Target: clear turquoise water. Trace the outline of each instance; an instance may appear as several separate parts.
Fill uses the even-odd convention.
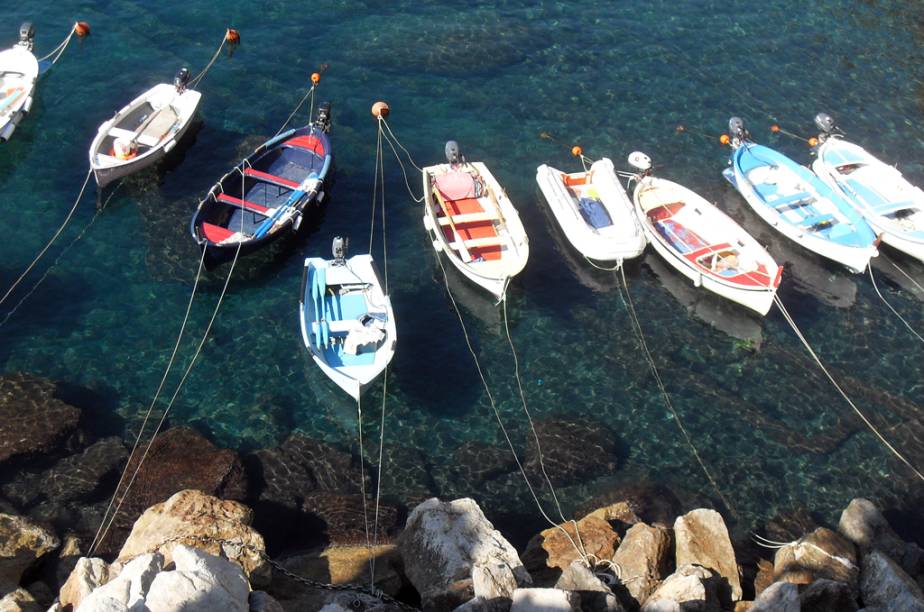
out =
[[[614,472],[593,452],[574,454],[587,465],[558,491],[568,511],[613,488],[642,481],[664,483],[688,499],[716,498],[662,401],[637,346],[612,274],[591,270],[563,241],[534,186],[534,170],[541,163],[574,169],[570,145],[621,162],[631,150],[644,149],[662,168],[658,171],[716,201],[764,242],[787,268],[780,294],[814,346],[863,407],[921,466],[922,347],[881,304],[868,279],[834,268],[775,237],[721,178],[728,152],[715,142],[731,113],[745,116],[756,139],[807,163],[806,146],[768,133],[773,121],[807,136],[816,111],[834,112],[849,135],[923,185],[924,32],[913,4],[889,1],[649,2],[399,2],[245,3],[26,1],[0,8],[1,44],[12,44],[21,20],[36,22],[38,53],[55,46],[75,18],[91,22],[94,35],[73,47],[41,84],[34,112],[0,152],[0,231],[5,237],[0,277],[4,291],[62,220],[87,172],[87,148],[99,124],[139,92],[188,65],[196,72],[208,59],[229,24],[241,30],[243,46],[217,63],[202,84],[201,127],[185,152],[165,168],[131,177],[25,304],[0,330],[0,372],[28,371],[93,389],[113,416],[99,427],[134,430],[158,383],[183,314],[198,260],[186,226],[199,197],[240,157],[276,130],[303,94],[310,73],[327,63],[319,96],[333,102],[336,183],[328,209],[305,240],[240,263],[210,341],[171,414],[171,424],[191,423],[217,443],[244,451],[277,444],[295,430],[356,449],[356,406],[315,368],[301,343],[296,315],[302,257],[327,254],[332,236],[348,234],[357,253],[367,241],[376,128],[368,109],[377,98],[391,102],[391,125],[419,164],[439,162],[445,139],[458,139],[469,159],[487,161],[517,206],[531,239],[531,260],[510,291],[509,316],[530,408],[537,419],[587,420],[616,439],[620,465]],[[627,269],[630,289],[658,367],[682,419],[744,529],[795,507],[808,507],[829,518],[854,495],[872,496],[889,505],[908,505],[924,488],[878,444],[815,369],[777,311],[762,320],[691,288],[650,253]],[[494,514],[538,522],[518,475],[477,484],[452,476],[453,452],[464,442],[503,443],[467,351],[419,217],[394,160],[386,160],[389,278],[401,338],[389,378],[385,494],[403,499],[426,494],[476,496]],[[488,299],[453,275],[450,280],[514,440],[525,448],[527,432],[500,317]],[[883,295],[919,330],[924,326],[923,297],[885,261],[875,267]],[[181,365],[188,359],[211,313],[227,267],[211,273],[193,310]],[[94,217],[89,196],[59,244],[30,278],[33,282]],[[364,400],[367,439],[376,440],[380,385]],[[900,265],[922,284],[924,266],[898,258]],[[685,137],[674,133],[678,121],[691,128]]]

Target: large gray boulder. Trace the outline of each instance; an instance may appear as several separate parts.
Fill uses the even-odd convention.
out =
[[[800,612],[801,609],[798,588],[796,584],[785,582],[776,582],[771,585],[760,594],[748,610],[748,612]]]
[[[637,604],[642,604],[655,589],[666,574],[671,552],[671,538],[668,530],[661,527],[653,527],[643,523],[636,523],[627,531],[623,540],[612,559],[619,569],[622,586]]]
[[[799,600],[803,610],[814,612],[856,612],[858,607],[848,585],[844,583],[820,578],[803,589],[799,595]]]
[[[0,595],[15,590],[18,586],[23,573],[41,557],[58,547],[60,543],[55,535],[24,517],[0,513]]]
[[[674,532],[676,543],[676,567],[688,564],[697,564],[709,569],[726,579],[730,588],[731,601],[741,600],[742,592],[739,570],[729,535],[724,521],[718,512],[708,509],[697,509],[677,518],[674,524]]]
[[[250,587],[242,568],[237,564],[194,548],[178,545],[171,551],[176,570],[159,573],[155,576],[145,599],[145,604],[149,610],[214,610],[224,612],[248,612]]]
[[[641,608],[641,612],[666,612],[670,611],[697,612],[719,612],[722,608],[717,591],[718,587],[719,576],[708,569],[697,565],[688,564],[678,567],[675,572],[666,578],[644,603]]]
[[[920,588],[915,581],[904,572],[899,565],[882,552],[877,550],[873,550],[863,556],[862,561],[862,569],[860,577],[860,590],[863,602],[868,607],[880,607],[884,609],[906,612],[924,612],[924,597]]]
[[[513,547],[491,524],[474,501],[468,498],[445,502],[432,498],[417,506],[408,517],[406,526],[398,540],[398,546],[405,563],[405,574],[421,595],[423,609],[452,609],[474,597],[490,600],[498,598],[511,598],[518,586],[529,586],[532,581]]]
[[[837,529],[839,533],[852,542],[863,552],[874,548],[880,550],[901,566],[907,572],[913,575],[919,572],[924,551],[914,543],[906,543],[896,534],[880,511],[873,502],[862,498],[855,498],[850,502],[841,515]]]
[[[569,612],[581,610],[580,598],[577,594],[557,589],[545,588],[524,588],[515,590],[512,596],[512,604],[509,612]]]
[[[142,607],[155,576],[160,572],[164,564],[164,559],[162,555],[155,553],[140,556],[126,564],[118,575],[83,598],[76,608],[77,612],[93,612],[104,605],[115,606],[121,604],[130,609],[134,607]]]
[[[796,584],[810,584],[820,578],[843,582],[849,586],[853,595],[857,595],[859,572],[856,550],[853,544],[840,535],[826,528],[819,528],[802,538],[778,550],[774,559],[774,577],[776,581],[789,582]]]
[[[77,609],[82,602],[86,598],[96,589],[107,583],[110,579],[110,571],[109,564],[98,558],[81,557],[60,589],[58,598],[61,605],[65,610]]]
[[[42,612],[43,608],[38,604],[33,596],[26,590],[22,588],[18,588],[0,597],[0,612]]]

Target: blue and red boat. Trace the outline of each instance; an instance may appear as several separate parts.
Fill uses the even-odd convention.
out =
[[[325,196],[325,187],[332,163],[332,149],[328,134],[330,127],[330,104],[326,103],[319,109],[317,119],[310,125],[289,130],[264,143],[216,183],[200,203],[190,224],[191,234],[213,263],[233,258],[239,248],[241,255],[257,250],[278,238],[298,231],[307,208],[312,205],[320,205]]]

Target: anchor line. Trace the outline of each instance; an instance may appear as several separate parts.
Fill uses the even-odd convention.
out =
[[[924,339],[907,321],[885,298],[880,291],[876,283],[871,264],[868,268],[870,278],[874,289],[881,300],[889,309],[905,326],[918,340],[924,343]]]

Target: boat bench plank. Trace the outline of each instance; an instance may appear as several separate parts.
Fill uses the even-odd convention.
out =
[[[797,205],[802,205],[803,201],[807,200],[813,196],[808,192],[799,192],[794,194],[780,197],[768,203],[776,209],[793,207]]]
[[[456,224],[474,223],[477,222],[492,221],[499,218],[496,214],[489,212],[476,212],[474,213],[468,213],[453,215],[452,214],[451,221]],[[446,216],[441,216],[437,218],[441,226],[445,226],[450,224],[450,218]]]
[[[905,200],[907,201],[895,202],[896,203],[889,202],[872,207],[872,211],[874,214],[883,216],[896,213],[902,210],[908,209],[913,207],[915,203],[913,200]]]
[[[344,333],[348,332],[355,327],[355,325],[359,321],[352,319],[348,320],[330,320],[326,321],[330,333]],[[314,333],[318,326],[318,322],[314,321],[312,324],[312,332]]]
[[[294,189],[298,188],[301,185],[297,182],[264,172],[249,167],[244,170],[245,175],[279,186]]]
[[[264,215],[268,212],[268,208],[252,202],[247,201],[222,193],[217,195],[217,200],[224,203],[237,206],[241,206],[247,209]]]
[[[452,242],[448,245],[455,250],[459,250],[463,245],[468,249],[492,246],[501,246],[505,244],[505,240],[498,236],[490,236],[492,237],[487,237],[464,240],[461,243],[457,241]]]
[[[800,226],[809,228],[828,223],[833,222],[835,219],[834,215],[830,214],[822,214],[820,215],[815,215],[803,218],[799,223]]]
[[[114,138],[120,138],[135,139],[135,141],[142,145],[150,147],[154,147],[159,144],[160,140],[147,135],[139,135],[136,139],[134,132],[117,127],[113,127],[108,130],[108,134]]]
[[[732,247],[730,243],[719,243],[706,246],[686,254],[685,255],[688,259],[693,260],[697,259],[705,255],[727,249],[731,249]]]

